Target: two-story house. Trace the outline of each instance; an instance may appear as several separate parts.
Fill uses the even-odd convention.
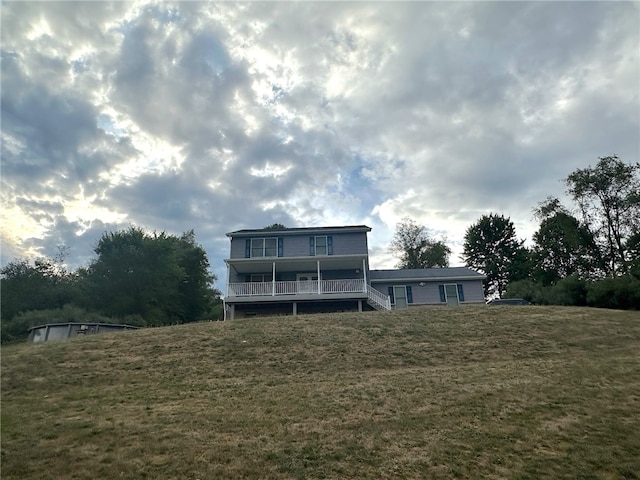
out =
[[[440,303],[447,305],[484,302],[482,281],[485,277],[465,267],[440,269],[400,270],[369,270],[367,235],[371,228],[364,225],[330,227],[238,230],[227,234],[231,241],[230,258],[226,259],[227,269],[227,286],[225,300],[225,312],[228,319],[254,315],[290,314],[352,310],[387,310],[421,304]]]

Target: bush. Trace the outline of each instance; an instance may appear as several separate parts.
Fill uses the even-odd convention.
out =
[[[224,305],[221,301],[212,307],[210,311],[210,320],[219,321],[224,319]]]
[[[505,298],[523,298],[534,304],[547,305],[582,306],[587,305],[587,282],[575,276],[571,276],[560,280],[556,284],[548,286],[544,286],[530,279],[513,282],[508,287]]]
[[[587,283],[583,280],[575,276],[570,276],[560,280],[554,285],[546,289],[548,304],[570,306],[583,306],[587,305]]]
[[[544,287],[529,279],[512,282],[509,284],[506,292],[504,298],[522,298],[534,304],[547,304],[545,295],[544,294],[545,287]]]
[[[586,299],[589,306],[603,308],[640,310],[640,280],[631,275],[624,275],[624,276],[613,278],[608,278],[592,282],[588,287]]]

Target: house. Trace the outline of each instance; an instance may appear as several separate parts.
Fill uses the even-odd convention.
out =
[[[439,305],[456,306],[462,304],[485,303],[482,281],[487,277],[466,267],[449,267],[447,268],[412,269],[384,270],[372,270],[369,274],[371,286],[379,291],[384,292],[390,297],[391,303],[395,308],[405,308],[411,305]]]
[[[372,229],[364,224],[352,226],[248,229],[226,233],[230,240],[230,257],[225,260],[227,267],[227,286],[225,300],[225,317],[231,319],[255,315],[312,313],[347,310],[387,310],[425,304],[457,305],[464,303],[484,303],[482,281],[485,277],[465,267],[409,270],[370,270],[367,235]]]

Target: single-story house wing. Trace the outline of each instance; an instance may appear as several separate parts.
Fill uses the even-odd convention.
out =
[[[403,308],[414,305],[446,305],[453,306],[461,304],[484,303],[483,281],[487,277],[467,267],[450,267],[446,268],[410,269],[388,270],[371,270],[369,275],[371,284],[378,291],[388,294],[391,300],[391,304],[396,308]]]

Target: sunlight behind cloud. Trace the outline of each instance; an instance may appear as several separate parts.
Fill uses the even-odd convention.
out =
[[[3,200],[3,207],[0,212],[0,216],[2,227],[2,236],[20,242],[30,238],[42,238],[45,234],[51,225],[43,220],[39,221],[27,214],[19,207],[14,205],[8,205]]]
[[[25,35],[28,40],[32,41],[44,36],[52,36],[52,30],[49,23],[45,17],[41,16],[37,22],[31,24],[31,30]]]
[[[80,227],[75,231],[76,236],[80,236],[88,230],[95,219],[105,223],[120,223],[126,220],[127,216],[125,213],[117,213],[94,203],[97,198],[97,194],[85,197],[83,186],[79,186],[79,193],[74,196],[72,200],[65,200],[61,201],[64,208],[64,215],[68,221],[77,223]]]
[[[268,162],[261,168],[251,167],[249,173],[254,176],[263,178],[266,177],[277,178],[282,176],[288,172],[292,167],[291,165],[283,166],[276,165],[272,165]]]

